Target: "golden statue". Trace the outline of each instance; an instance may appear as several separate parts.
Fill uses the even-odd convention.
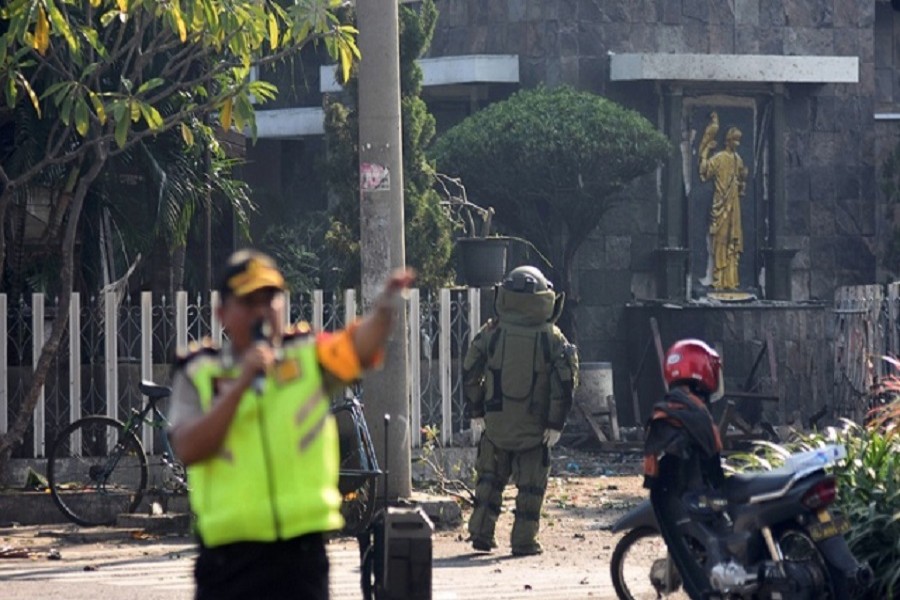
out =
[[[710,157],[710,152],[717,147],[716,138],[719,126],[717,112],[712,112],[699,146],[699,172],[701,182],[714,179],[714,192],[710,217],[708,247],[711,265],[704,283],[716,290],[730,290],[739,288],[739,263],[743,248],[740,199],[744,195],[748,171],[737,151],[742,135],[738,128],[732,127],[727,130],[725,138],[725,148]]]

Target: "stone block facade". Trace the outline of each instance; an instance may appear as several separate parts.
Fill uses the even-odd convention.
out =
[[[775,244],[768,204],[772,199],[771,163],[779,160],[783,166],[784,205],[779,217],[777,246],[796,250],[788,282],[793,301],[830,303],[837,286],[873,283],[894,269],[885,269],[879,258],[893,230],[894,207],[883,198],[878,178],[881,163],[900,138],[900,126],[888,120],[875,120],[877,111],[895,111],[900,99],[900,43],[900,17],[885,0],[736,0],[727,3],[697,0],[436,0],[440,16],[429,56],[502,53],[519,55],[521,87],[567,84],[608,97],[636,110],[666,131],[666,86],[673,82],[647,81],[617,82],[610,79],[610,54],[636,53],[845,56],[858,57],[859,83],[784,83],[783,155],[766,159],[772,132],[768,105],[776,87],[764,82],[748,84],[691,81],[680,84],[685,98],[751,102],[760,145],[754,148],[762,173],[756,196],[760,204],[756,251]],[[625,319],[625,307],[630,301],[656,298],[653,251],[665,245],[665,230],[658,216],[667,191],[652,177],[634,184],[630,201],[610,212],[579,254],[574,295],[577,301],[582,356],[585,360],[614,362],[617,397],[627,396],[628,345],[633,334]],[[802,364],[819,364],[826,333],[819,325],[813,329],[820,338],[787,338],[780,321],[770,323],[784,342],[780,358],[800,353]],[[745,323],[723,331],[714,341],[737,343],[752,334]],[[702,335],[713,326],[700,319],[692,335]],[[823,384],[814,391],[827,402],[828,386]],[[685,139],[703,132],[694,130],[684,132]],[[686,162],[695,170],[696,156]],[[742,315],[753,322],[752,310]],[[794,394],[811,394],[805,387]]]

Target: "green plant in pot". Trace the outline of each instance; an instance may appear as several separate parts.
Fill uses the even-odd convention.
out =
[[[507,269],[507,261],[510,238],[490,234],[494,209],[490,207],[485,208],[470,201],[467,196],[465,188],[459,178],[454,178],[435,172],[436,184],[443,196],[442,204],[462,234],[456,238],[457,272],[457,280],[461,283],[474,287],[485,287],[493,285],[501,280]]]

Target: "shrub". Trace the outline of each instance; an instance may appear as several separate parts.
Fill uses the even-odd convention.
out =
[[[820,432],[796,433],[794,439],[782,445],[765,442],[757,443],[756,452],[730,456],[730,466],[736,470],[763,468],[767,469],[781,464],[789,453],[812,449],[833,443],[846,446],[848,459],[834,469],[839,491],[838,506],[850,519],[851,529],[845,536],[852,552],[858,560],[868,562],[876,575],[872,590],[876,598],[892,598],[900,589],[900,473],[900,438],[891,419],[884,418],[864,427],[848,421],[840,428],[831,427]],[[893,411],[896,416],[900,405],[894,405]]]

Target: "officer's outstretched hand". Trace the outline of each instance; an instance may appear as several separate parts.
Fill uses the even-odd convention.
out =
[[[549,448],[554,447],[558,442],[561,436],[561,431],[553,429],[544,429],[543,438],[543,443]]]

